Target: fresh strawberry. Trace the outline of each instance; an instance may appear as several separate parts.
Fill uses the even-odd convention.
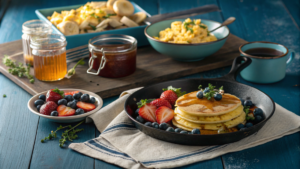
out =
[[[83,109],[86,113],[87,112],[95,109],[96,107],[94,104],[90,103],[83,102],[79,101],[80,102],[77,102],[76,106],[79,108]]]
[[[178,98],[179,97],[185,94],[187,92],[181,92],[181,88],[174,88],[171,86],[167,87],[169,88],[164,88],[163,91],[165,91],[161,94],[160,98],[163,99],[168,100],[171,105],[175,105],[175,103]]]
[[[149,103],[146,103],[146,104],[142,106],[139,110],[139,116],[140,116],[147,121],[154,122],[156,122],[155,114],[156,108],[157,110],[156,106]]]
[[[75,114],[75,110],[71,108],[64,105],[61,105],[57,107],[58,116],[71,116]]]
[[[164,99],[159,98],[161,99],[156,99],[153,101],[149,103],[153,105],[154,105],[158,108],[162,106],[166,106],[167,107],[172,108],[171,104],[166,100]]]
[[[42,114],[46,115],[50,115],[52,111],[56,110],[57,106],[57,105],[56,103],[52,101],[49,101],[47,102],[40,107],[40,111],[38,111]]]
[[[79,91],[74,91],[70,92],[66,92],[65,95],[72,95],[72,96],[77,93],[79,93]]]
[[[156,121],[160,124],[163,123],[167,123],[172,120],[174,116],[174,112],[173,109],[171,109],[165,106],[162,106],[158,108],[155,113],[156,117]]]
[[[53,102],[57,103],[57,101],[64,98],[64,92],[59,90],[57,87],[56,89],[52,89],[47,92],[46,99],[47,103],[49,101],[55,101]]]

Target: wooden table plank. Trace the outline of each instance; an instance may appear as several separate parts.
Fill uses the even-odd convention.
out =
[[[300,101],[300,88],[293,85],[300,84],[299,57],[299,31],[293,22],[288,13],[285,9],[283,4],[280,0],[266,1],[259,0],[243,1],[236,0],[229,2],[219,1],[224,17],[234,16],[237,18],[236,22],[229,26],[232,33],[241,34],[248,41],[268,41],[280,43],[287,46],[289,48],[296,50],[297,56],[293,63],[287,67],[287,77],[282,81],[269,85],[263,85],[247,82],[239,77],[238,81],[257,88],[265,92],[272,97],[274,101],[291,111],[299,115],[300,113],[300,107],[298,106]],[[225,168],[296,168],[300,168],[299,158],[300,158],[299,148],[300,142],[300,134],[296,133],[260,146],[249,149],[239,152],[224,155],[223,158]]]
[[[290,0],[288,1],[286,0],[281,1],[283,2],[295,24],[300,31],[300,1],[298,0]]]
[[[27,169],[29,165],[30,161],[35,138],[38,120],[38,116],[35,115],[30,112],[27,107],[27,102],[31,96],[26,92],[4,76],[0,73],[0,146],[0,168],[6,169],[7,168],[22,168]],[[6,98],[2,98],[5,93],[7,96]]]

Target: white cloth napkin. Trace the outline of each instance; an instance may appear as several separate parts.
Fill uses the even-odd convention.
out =
[[[197,162],[214,158],[230,152],[234,152],[260,145],[265,143],[299,131],[300,129],[300,117],[276,104],[276,111],[272,117],[259,132],[244,139],[234,143],[224,145],[212,146],[192,146],[180,145],[162,141],[151,137],[141,132],[136,128],[123,110],[125,102],[128,96],[140,88],[134,89],[122,93],[120,98],[105,107],[98,112],[88,117],[87,121],[93,120],[97,128],[101,133],[100,137],[81,143],[76,143],[70,144],[69,148],[91,157],[126,168],[170,168],[182,166]]]

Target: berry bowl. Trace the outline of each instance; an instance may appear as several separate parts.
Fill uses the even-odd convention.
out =
[[[95,104],[94,102],[95,107],[94,109],[81,114],[68,116],[56,116],[41,114],[37,109],[35,105],[35,102],[40,99],[38,98],[42,95],[46,96],[48,91],[46,91],[39,93],[35,95],[29,100],[27,105],[30,111],[35,114],[41,117],[49,119],[50,121],[62,123],[71,123],[81,121],[85,119],[88,116],[100,110],[103,105],[103,101],[101,97],[96,94],[95,93],[84,90],[78,89],[59,89],[59,90],[64,92],[65,93],[77,91],[82,93],[83,94],[88,94],[91,99],[93,97],[95,100]]]

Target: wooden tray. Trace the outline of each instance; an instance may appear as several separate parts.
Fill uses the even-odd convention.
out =
[[[94,92],[101,96],[103,98],[114,96],[120,94],[122,91],[137,87],[148,85],[155,83],[169,80],[196,73],[223,67],[230,65],[235,57],[239,56],[238,47],[247,42],[231,34],[223,47],[218,52],[213,55],[208,57],[201,61],[195,62],[181,62],[173,60],[170,58],[157,52],[150,46],[139,48],[137,54],[137,69],[135,73],[129,76],[121,78],[105,78],[87,74],[86,71],[88,67],[87,65],[88,59],[85,60],[86,64],[81,66],[80,64],[76,69],[76,74],[70,79],[64,79],[60,81],[52,82],[45,82],[35,79],[35,83],[31,84],[27,78],[19,78],[8,73],[8,69],[2,62],[3,55],[8,55],[18,62],[23,62],[22,44],[21,40],[0,44],[0,57],[1,61],[0,66],[0,71],[6,76],[28,92],[33,95],[49,89],[57,88],[77,88]],[[72,68],[76,63],[71,61],[68,65],[68,69]],[[33,74],[33,69],[31,69],[31,73]]]

